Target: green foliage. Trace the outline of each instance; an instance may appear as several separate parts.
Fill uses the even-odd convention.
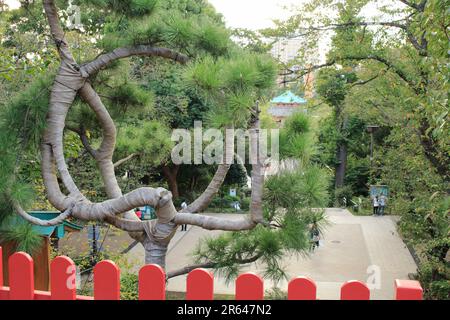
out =
[[[24,91],[19,94],[8,102],[5,108],[2,109],[1,120],[2,133],[6,134],[10,137],[17,137],[24,148],[37,147],[45,124],[45,119],[49,103],[49,96],[50,88],[53,78],[52,73],[42,77],[37,77],[33,83]]]
[[[129,17],[137,17],[144,16],[150,14],[154,11],[158,4],[158,0],[79,0],[80,4],[95,6],[96,7],[100,7],[104,9],[108,9],[119,14],[123,14]]]
[[[12,198],[25,206],[31,204],[34,195],[31,190],[33,181],[29,179],[29,175],[23,170],[29,163],[20,160],[25,158],[25,154],[37,152],[45,122],[46,113],[48,108],[49,92],[49,88],[51,81],[51,72],[50,75],[39,77],[25,90],[18,94],[6,103],[4,107],[0,110],[0,153],[3,155],[0,158],[0,173],[2,177],[0,184],[1,203],[0,216],[0,224],[5,223],[5,219],[14,213],[11,202]],[[15,234],[11,228],[11,235],[28,235],[26,227],[22,227]],[[30,239],[26,237],[24,238],[27,242]],[[28,246],[28,242],[23,245]]]
[[[239,273],[239,264],[257,261],[264,267],[264,277],[277,281],[287,278],[284,266],[280,264],[281,259],[286,253],[296,255],[307,255],[310,248],[309,225],[315,221],[320,227],[326,223],[322,211],[310,209],[323,207],[328,201],[328,176],[324,170],[308,161],[310,149],[293,150],[292,146],[297,147],[300,143],[287,145],[287,141],[280,138],[280,150],[283,146],[287,150],[291,147],[291,156],[304,158],[298,169],[292,172],[286,171],[266,178],[264,183],[263,210],[266,221],[277,228],[267,228],[261,225],[250,231],[227,233],[215,238],[207,238],[203,243],[199,244],[194,254],[197,262],[214,261],[215,269],[228,280],[232,279]],[[310,146],[313,140],[310,130],[309,118],[302,114],[296,114],[287,120],[280,136],[295,137],[295,142],[304,138]],[[222,205],[221,199],[217,197],[217,205]],[[240,208],[244,209],[243,201]]]
[[[314,160],[319,163],[324,164],[331,168],[336,167],[338,163],[336,156],[336,151],[338,143],[345,143],[347,146],[347,162],[345,180],[346,186],[341,190],[334,190],[334,180],[330,186],[333,196],[331,203],[336,199],[341,199],[345,196],[348,200],[355,196],[367,196],[368,192],[367,184],[369,183],[370,165],[370,151],[369,147],[370,143],[370,137],[366,130],[367,123],[357,115],[352,114],[348,117],[345,128],[339,131],[336,128],[336,120],[335,115],[328,116],[320,121],[320,128],[318,134],[318,143],[317,147],[318,151],[314,157]],[[387,134],[384,128],[380,128],[374,136],[374,145],[382,144]]]
[[[330,69],[326,69],[321,71],[318,78],[317,88],[317,92],[330,106],[339,107],[341,106],[345,99],[345,97],[348,91],[346,84],[353,80],[354,73],[347,74],[341,71]]]
[[[264,201],[270,209],[279,207],[288,208],[297,208],[301,204],[307,207],[322,207],[326,205],[328,201],[328,195],[327,191],[328,179],[327,174],[319,167],[313,165],[299,169],[294,172],[286,172],[276,175],[270,176],[265,183]]]
[[[108,5],[114,13],[106,19],[103,39],[97,44],[102,48],[109,51],[119,46],[124,46],[140,44],[145,44],[170,47],[192,56],[198,53],[210,54],[215,57],[226,54],[231,46],[230,35],[222,22],[209,4],[200,0],[184,1],[180,2],[176,1],[134,0],[132,1],[108,1]],[[127,19],[119,18],[123,15],[127,15]]]
[[[241,198],[240,204],[241,210],[246,211],[250,209],[250,207],[251,199],[247,197],[242,199]]]
[[[121,275],[120,292],[120,299],[123,300],[138,300],[138,275],[129,273],[128,273]]]
[[[153,104],[153,96],[151,92],[146,91],[138,85],[127,82],[120,84],[116,86],[107,93],[110,103],[114,105],[114,111],[122,114],[127,112],[128,114],[132,112],[131,108],[135,108],[141,113],[150,110]]]
[[[185,78],[192,87],[196,89],[201,88],[207,92],[217,90],[222,87],[222,78],[217,76],[221,69],[221,64],[211,57],[208,56],[197,62],[189,65],[184,74]]]
[[[287,119],[279,134],[279,150],[281,159],[292,158],[299,159],[305,163],[309,161],[311,157],[315,152],[313,135],[310,129],[310,119],[306,114],[300,113],[295,113]]]
[[[12,217],[3,222],[0,226],[0,242],[12,242],[15,246],[15,251],[22,251],[31,254],[35,253],[39,249],[40,249],[43,243],[41,236],[37,232],[32,229],[32,225],[22,220],[16,219]]]
[[[188,87],[197,92],[206,99],[211,106],[209,118],[209,125],[216,127],[223,127],[233,124],[237,127],[245,127],[256,101],[265,97],[270,91],[274,84],[276,73],[276,66],[273,61],[265,56],[236,50],[233,54],[226,58],[213,59],[208,57],[194,62],[189,65],[184,74],[184,78]]]
[[[264,297],[266,300],[287,300],[287,292],[282,291],[282,290],[277,287],[273,287],[265,292]]]
[[[144,81],[146,90],[151,90],[154,94],[155,106],[152,112],[153,118],[166,123],[171,128],[192,128],[195,120],[202,120],[209,107],[206,101],[197,95],[193,90],[189,90],[183,83],[183,79],[181,75],[183,71],[179,65],[160,61],[148,65],[144,64],[141,73],[139,76]]]
[[[173,146],[173,143],[170,138],[170,133],[167,127],[162,123],[155,120],[137,124],[129,124],[119,128],[119,132],[117,140],[117,149],[119,154],[128,155],[134,153],[138,153],[149,159],[153,165],[158,165],[165,162],[170,154]]]
[[[229,186],[236,185],[240,187],[246,187],[247,183],[247,173],[241,165],[236,164],[232,164],[229,169],[225,178],[223,185],[225,186]]]

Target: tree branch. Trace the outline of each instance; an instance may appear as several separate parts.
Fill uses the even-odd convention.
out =
[[[172,271],[168,272],[166,276],[166,279],[170,279],[178,276],[186,274],[198,268],[202,268],[211,269],[216,268],[220,265],[218,263],[210,261],[207,262],[189,265],[179,269]],[[261,256],[261,254],[258,254],[254,256],[246,259],[236,259],[237,264],[245,264],[252,263],[258,260]]]
[[[132,47],[126,47],[118,48],[109,53],[103,54],[94,60],[88,63],[81,66],[81,71],[83,76],[87,77],[97,72],[101,69],[105,67],[112,62],[116,60],[128,57],[137,55],[144,56],[156,56],[165,58],[173,60],[182,63],[186,63],[189,59],[188,57],[175,51],[165,48],[154,47],[146,45],[139,45]]]
[[[356,86],[362,86],[376,79],[381,75],[379,74],[376,75],[366,80],[358,81],[354,83],[353,82],[350,86],[350,88],[352,88]]]
[[[53,0],[43,0],[43,6],[46,14],[53,40],[54,40],[60,56],[63,61],[66,61],[71,64],[76,64],[74,59],[71,53],[67,43],[64,38],[65,38],[65,34],[59,22],[59,18],[57,10]]]
[[[118,217],[119,216],[109,216],[104,219],[107,223],[108,223],[122,230],[133,233],[137,233],[135,232],[141,233],[145,231],[144,224],[142,221],[131,220]]]
[[[122,159],[121,159],[114,163],[114,168],[116,168],[126,162],[139,155],[138,153],[133,153],[128,156]]]
[[[178,276],[186,274],[196,269],[200,268],[204,268],[208,269],[216,267],[216,263],[212,262],[204,262],[206,263],[201,263],[189,265],[173,271],[171,271],[166,274],[166,279],[170,279]]]
[[[298,34],[293,34],[289,37],[294,38],[307,36],[313,32],[318,31],[327,31],[336,29],[340,29],[357,26],[383,26],[397,28],[403,30],[406,34],[408,39],[413,46],[418,51],[420,55],[425,56],[427,55],[426,48],[426,43],[422,37],[422,42],[419,42],[418,38],[412,33],[409,27],[408,17],[405,18],[400,20],[393,21],[377,22],[351,21],[344,23],[334,23],[324,26],[313,27],[305,28],[300,28],[300,30],[306,30],[302,33]]]
[[[66,124],[65,128],[69,130],[78,134],[83,145],[87,152],[94,158],[96,157],[97,153],[97,151],[92,147],[86,134],[86,131],[82,125],[80,128],[76,128],[71,126],[67,126]]]
[[[398,76],[417,94],[421,93],[420,89],[415,82],[408,77],[404,71],[385,58],[374,54],[372,54],[365,56],[348,56],[336,59],[330,60],[330,61],[320,65],[315,65],[307,69],[301,70],[299,74],[295,77],[289,80],[286,80],[285,83],[290,82],[297,81],[297,80],[313,70],[317,70],[322,68],[331,66],[341,61],[350,60],[360,61],[365,60],[372,60],[377,61],[383,64],[388,67],[388,69],[393,71]]]
[[[208,230],[238,231],[249,230],[255,227],[257,223],[250,217],[246,217],[241,219],[234,220],[221,218],[198,214],[194,214],[185,212],[179,212],[174,216],[173,222],[177,224],[185,224],[194,225],[202,228]]]
[[[401,2],[410,7],[419,11],[423,12],[424,9],[426,4],[427,0],[423,0],[421,3],[417,4],[411,1],[405,0],[398,0]]]
[[[449,182],[450,180],[450,158],[445,154],[439,151],[436,147],[436,143],[430,135],[428,131],[429,131],[430,126],[427,119],[423,118],[420,122],[419,130],[419,140],[423,148],[426,157],[434,167],[443,180]]]
[[[12,199],[13,206],[17,213],[25,220],[35,225],[42,226],[55,226],[60,224],[66,219],[71,216],[73,207],[73,203],[70,207],[53,219],[49,220],[43,220],[32,216],[25,211],[17,201],[13,200]]]

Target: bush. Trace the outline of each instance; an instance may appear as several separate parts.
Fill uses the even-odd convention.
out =
[[[250,209],[250,205],[251,199],[247,197],[248,198],[243,198],[240,203],[240,206],[242,210],[246,211]]]
[[[422,262],[418,270],[417,279],[421,284],[424,290],[424,298],[428,300],[450,300],[450,282],[448,266],[446,267],[440,263],[432,262]]]
[[[287,300],[287,292],[282,291],[281,289],[277,287],[273,287],[265,292],[265,299],[270,300]]]
[[[121,276],[121,285],[120,296],[121,300],[138,300],[138,276],[135,274],[126,273]]]
[[[209,208],[216,208],[225,209],[230,208],[232,203],[236,201],[240,202],[240,200],[238,197],[227,195],[226,195],[222,198],[218,196],[217,196],[213,198],[209,205]]]
[[[217,196],[213,198],[209,205],[210,208],[223,208],[225,204],[223,199],[221,197]]]
[[[229,195],[225,195],[223,198],[223,201],[224,199],[225,203],[229,203],[227,204],[229,205],[233,202],[241,200],[238,197]]]
[[[343,202],[344,196],[346,199],[346,206],[349,206],[351,203],[350,199],[352,199],[353,193],[351,186],[344,186],[346,187],[342,187],[335,190],[335,205],[338,206],[344,206],[344,200]]]

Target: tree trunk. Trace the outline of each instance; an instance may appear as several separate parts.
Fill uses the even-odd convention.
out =
[[[425,156],[429,161],[436,171],[443,179],[445,181],[450,182],[450,158],[442,152],[439,148],[438,144],[434,141],[429,132],[430,130],[430,126],[427,119],[425,118],[421,120],[419,131],[419,139],[424,151]]]
[[[342,107],[336,107],[336,124],[339,137],[336,150],[336,161],[337,163],[335,169],[335,190],[344,186],[346,170],[347,160],[347,144],[344,138],[346,134],[347,126],[348,122],[348,118],[343,112]]]
[[[179,169],[179,165],[175,165],[171,166],[164,165],[163,167],[162,165],[162,171],[167,182],[170,190],[172,194],[173,199],[177,199],[179,196],[179,192],[178,188],[177,177]]]
[[[337,146],[337,161],[338,163],[335,170],[335,189],[342,188],[344,185],[345,176],[346,172],[347,156],[347,146],[346,144],[342,144]]]

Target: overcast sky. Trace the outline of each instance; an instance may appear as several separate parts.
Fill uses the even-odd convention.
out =
[[[217,11],[223,14],[228,27],[239,28],[246,28],[254,30],[273,26],[271,19],[285,19],[291,14],[282,8],[285,6],[298,5],[305,1],[301,0],[208,0],[215,7]]]
[[[255,30],[273,26],[272,20],[275,19],[285,20],[297,11],[285,9],[294,6],[300,6],[309,0],[208,0],[216,9],[219,12],[224,16],[227,26],[233,28],[245,28]],[[369,21],[378,19],[385,20],[382,16],[380,19],[380,12],[377,7],[385,5],[398,7],[403,6],[400,1],[388,0],[378,0],[370,3],[362,10],[361,14]],[[319,41],[320,60],[323,60],[324,56],[329,44],[330,36],[328,35]],[[16,0],[6,0],[6,2],[12,8],[17,8],[20,3]]]
[[[280,19],[282,20],[288,18],[293,12],[283,9],[283,7],[289,7],[293,5],[300,5],[308,0],[208,0],[215,7],[217,11],[223,14],[228,27],[237,28],[246,28],[255,30],[257,29],[274,26],[271,21],[273,19]],[[389,4],[390,5],[396,4],[398,6],[401,2],[390,0],[379,0],[376,5],[372,4],[366,7],[362,13],[365,17],[370,18],[378,15],[377,5]],[[19,5],[19,1],[15,0],[6,0],[6,3],[10,5],[11,8],[17,8]]]
[[[217,11],[223,14],[229,27],[237,27],[253,29],[257,29],[272,26],[271,19],[278,18],[286,18],[289,14],[281,8],[284,5],[300,4],[304,0],[209,0],[210,3],[213,4]],[[19,1],[15,0],[6,0],[6,3],[12,8],[17,8],[19,5]]]

